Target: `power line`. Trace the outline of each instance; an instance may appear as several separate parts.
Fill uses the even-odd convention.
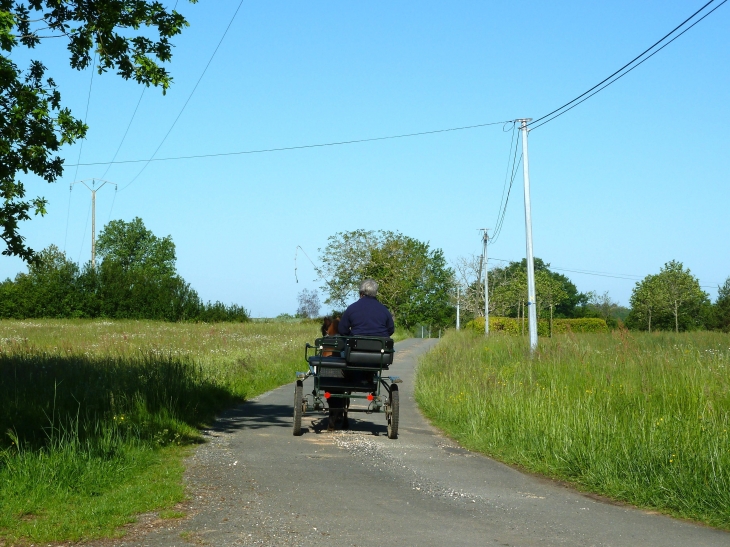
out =
[[[510,165],[513,154],[512,149],[514,143],[514,139],[516,127],[516,122],[513,121],[512,124],[510,145],[508,153],[508,158],[506,168],[505,177],[503,185],[503,189],[498,210],[497,221],[494,225],[495,227],[493,238],[494,240],[496,235],[498,235],[498,228],[500,215],[502,207],[504,203],[505,194],[509,178],[510,169]],[[518,137],[519,139],[519,132]],[[504,132],[504,126],[503,129]]]
[[[509,187],[507,191],[507,196],[504,201],[503,208],[500,204],[501,209],[498,213],[497,221],[495,227],[495,231],[492,237],[492,243],[496,242],[501,232],[505,217],[511,191],[516,175],[517,171],[522,160],[522,152],[519,159],[519,160],[515,162],[517,150],[519,146],[521,132],[517,134],[517,138],[514,144],[514,152],[512,152],[512,148],[510,148],[510,154],[512,157],[512,169],[511,177],[509,177]],[[508,162],[508,167],[507,176],[509,176],[509,159]]]
[[[82,243],[80,248],[78,260],[77,262],[81,265],[81,256],[83,251],[84,243],[86,232],[86,230],[88,227],[89,218],[91,213],[91,203],[90,201],[89,206],[87,213],[87,216],[85,226],[82,237]]]
[[[623,274],[602,272],[587,270],[570,269],[551,266],[547,266],[549,270],[553,270],[594,276],[619,279],[631,281],[638,281],[642,280],[647,276],[639,276],[631,274]],[[497,258],[489,258],[492,260],[509,263],[519,263],[519,260],[509,260]],[[715,289],[719,285],[699,285],[702,287]]]
[[[84,126],[86,124],[88,117],[89,108],[94,76],[94,68],[96,60],[96,52],[92,63],[92,67],[89,88],[87,95],[87,100],[84,119]],[[76,168],[73,180],[76,180],[78,173],[78,168],[80,164],[80,159],[82,154],[83,146],[85,139],[81,139],[78,157],[77,161]]]
[[[517,149],[518,149],[521,136],[519,133],[515,145],[514,153],[512,161],[512,172],[505,202],[501,212],[501,216],[498,216],[498,221],[493,238],[493,242],[496,242],[501,232],[506,216],[506,212],[512,187],[517,173],[523,157],[522,152],[521,153],[519,159],[515,161]]]
[[[509,200],[511,194],[511,190],[514,182],[517,170],[522,161],[522,152],[519,158],[516,163],[513,163],[513,172],[508,189],[507,196],[505,201],[504,206],[501,211],[501,216],[498,217],[498,224],[495,230],[495,234],[492,239],[492,243],[495,243],[500,235],[506,216],[506,212]]]
[[[586,95],[622,71],[659,44],[703,10],[715,0],[711,0],[703,6],[680,24],[640,54],[603,80],[575,98],[549,113],[532,121],[529,125],[533,125],[563,109]]]
[[[458,127],[404,134],[380,137],[312,144],[284,147],[264,149],[256,149],[234,152],[206,154],[147,159],[123,160],[112,162],[116,164],[169,161],[228,156],[268,153],[313,148],[327,147],[362,143],[412,137],[449,132],[473,129],[489,126],[498,125],[502,125],[513,121],[511,120]],[[84,166],[101,165],[105,165],[111,162],[94,162],[88,163],[78,164]],[[68,164],[70,168],[77,164]]]
[[[114,206],[117,193],[116,184],[115,186],[115,191],[114,195],[110,209],[108,217],[107,225],[111,221],[111,217]]]
[[[143,87],[142,91],[127,127],[124,134],[112,159],[112,162],[115,160],[124,142],[133,122],[144,95],[146,88],[147,87]],[[109,212],[108,219],[108,223],[111,219],[111,217],[114,206],[117,193],[117,188],[115,184],[115,191],[111,206]],[[103,179],[113,164],[114,163],[109,163],[106,169],[100,178]]]
[[[123,190],[133,183],[139,177],[156,155],[177,123],[207,71],[212,61],[226,36],[242,5],[244,0],[241,0],[218,43],[208,61],[205,67],[174,121],[150,158],[132,180],[120,189]]]
[[[100,179],[104,179],[109,170],[114,163],[119,152],[124,142],[134,120],[137,112],[140,105],[146,89],[144,86],[130,120],[125,131],[116,151],[111,161],[107,164],[107,168],[101,176]]]
[[[381,137],[273,148],[248,150],[235,152],[204,154],[158,158],[154,157],[173,129],[187,105],[221,44],[242,4],[241,2],[201,75],[192,91],[172,125],[155,151],[151,158],[105,162],[98,162],[67,164],[70,167],[119,164],[146,163],[140,171],[123,189],[133,183],[152,161],[174,161],[188,159],[196,159],[288,151],[302,149],[335,146],[411,137],[446,132],[465,130],[494,125],[509,123],[515,120],[511,120],[414,133]],[[532,130],[558,117],[607,87],[650,58],[724,4],[725,0],[657,50],[625,72],[621,72],[631,65],[683,26],[715,0],[711,0],[646,50],[609,76],[577,97],[549,113],[533,121],[528,124]]]
[[[724,0],[718,5],[680,33],[629,69],[624,72],[623,71],[649,52],[656,47],[716,0],[711,0],[676,27],[640,54],[603,80],[575,98],[549,113],[529,123],[530,129],[535,129],[562,115],[604,89],[627,74],[667,46],[728,1]]]
[[[93,61],[91,67],[91,74],[88,93],[87,96],[87,101],[84,119],[84,125],[86,125],[89,108],[94,75],[94,70],[96,59],[96,52],[95,52]],[[67,221],[64,242],[64,251],[65,253],[70,217],[71,195],[73,185],[71,185],[67,211]],[[73,179],[75,181],[77,177],[80,163],[80,160],[83,148],[84,139],[81,139],[75,173]]]

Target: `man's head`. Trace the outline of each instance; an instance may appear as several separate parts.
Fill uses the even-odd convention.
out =
[[[375,297],[377,296],[378,286],[377,282],[372,279],[367,279],[362,281],[359,287],[359,293],[361,297],[364,296]]]

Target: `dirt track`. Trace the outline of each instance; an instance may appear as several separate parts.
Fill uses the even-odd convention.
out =
[[[323,414],[305,416],[303,437],[291,436],[293,385],[277,389],[226,413],[206,435],[208,441],[190,458],[187,476],[191,499],[185,508],[190,517],[181,521],[138,525],[130,538],[111,543],[130,546],[237,545],[361,546],[376,545],[441,546],[445,545],[584,546],[730,546],[730,534],[638,510],[601,502],[551,482],[523,474],[487,458],[467,452],[433,430],[418,412],[412,397],[413,373],[417,357],[436,341],[412,339],[398,344],[396,361],[390,373],[401,376],[401,423],[399,440],[387,439],[384,415],[351,414],[351,431],[327,433]],[[304,384],[311,391],[311,379]]]

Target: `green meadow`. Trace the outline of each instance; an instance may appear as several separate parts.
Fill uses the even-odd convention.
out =
[[[631,333],[624,331],[602,334],[559,335],[539,340],[539,348],[531,358],[526,337],[493,334],[488,338],[472,332],[452,331],[420,363],[416,384],[416,398],[422,410],[434,423],[465,446],[521,468],[571,482],[579,488],[637,505],[730,530],[730,335],[708,332],[680,333]]]
[[[200,439],[199,428],[211,422],[217,412],[273,388],[292,381],[294,372],[303,366],[303,345],[317,336],[319,327],[315,322],[284,323],[262,322],[235,324],[182,324],[148,321],[29,320],[23,321],[0,321],[0,545],[88,539],[119,536],[120,526],[134,521],[137,513],[167,509],[184,499],[182,459]]]

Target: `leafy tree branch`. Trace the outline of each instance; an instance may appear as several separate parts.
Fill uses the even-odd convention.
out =
[[[164,93],[172,83],[172,77],[163,65],[172,59],[171,38],[179,34],[188,24],[182,15],[173,10],[168,12],[161,2],[144,0],[31,0],[26,4],[0,0],[0,64],[0,237],[5,243],[4,255],[18,256],[27,261],[32,260],[35,251],[27,246],[19,230],[19,223],[46,213],[47,201],[42,197],[26,197],[26,181],[19,178],[34,174],[49,183],[55,182],[63,173],[63,161],[57,154],[62,147],[85,137],[87,128],[83,122],[73,117],[69,109],[62,106],[60,93],[53,79],[46,76],[47,67],[39,60],[31,60],[27,68],[21,69],[11,60],[12,50],[21,46],[32,49],[47,38],[65,38],[70,66],[78,71],[88,67],[94,54],[98,60],[97,70],[99,74],[112,70],[125,79],[131,79],[143,85],[160,87]],[[46,31],[52,32],[48,37],[40,35]]]

